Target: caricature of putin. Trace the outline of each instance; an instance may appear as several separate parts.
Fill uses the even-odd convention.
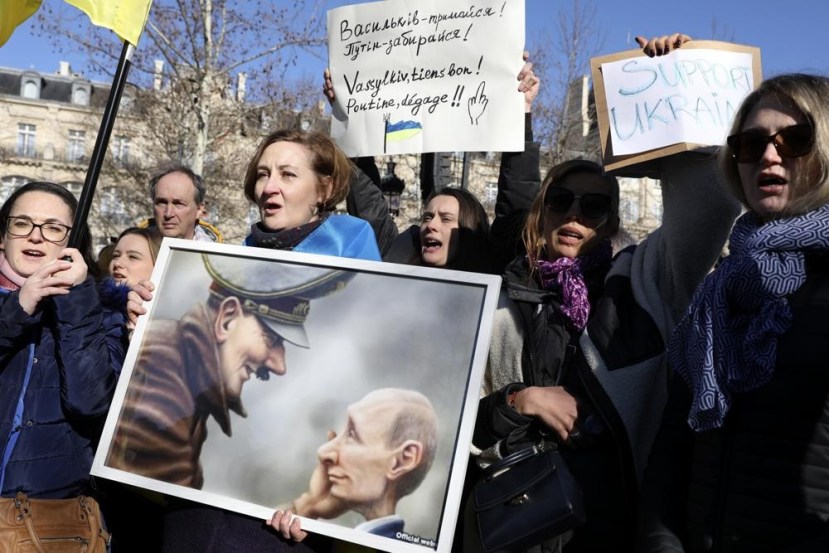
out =
[[[355,529],[392,538],[403,531],[405,522],[396,512],[398,502],[417,489],[431,468],[437,444],[437,417],[429,400],[418,391],[396,388],[385,388],[372,391],[347,408],[345,426],[339,435],[329,433],[329,440],[317,449],[318,464],[311,478],[308,492],[296,499],[291,507],[293,512],[309,518],[333,519],[349,510],[359,512],[366,520]]]

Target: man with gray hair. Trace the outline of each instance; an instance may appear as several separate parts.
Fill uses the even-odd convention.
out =
[[[177,164],[166,167],[154,175],[150,181],[150,191],[153,204],[154,220],[147,222],[151,226],[155,225],[163,236],[200,241],[222,242],[221,235],[215,227],[199,220],[199,215],[204,212],[206,191],[203,178],[185,165]]]

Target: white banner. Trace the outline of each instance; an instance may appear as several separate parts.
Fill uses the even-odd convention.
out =
[[[518,90],[517,75],[521,68],[524,43],[524,0],[485,0],[472,4],[467,0],[387,0],[338,8],[328,11],[329,66],[336,96],[333,108],[332,136],[349,156],[357,156],[447,151],[520,151],[524,148],[523,96]]]
[[[602,64],[601,69],[603,76],[613,152],[615,156],[637,153],[682,142],[704,145],[723,145],[736,111],[743,99],[755,87],[751,54],[705,49],[679,49],[666,56],[652,58],[640,57]]]

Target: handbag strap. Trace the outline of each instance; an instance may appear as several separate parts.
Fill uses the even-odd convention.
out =
[[[537,454],[540,450],[535,446],[521,449],[510,454],[497,462],[490,465],[483,471],[483,477],[487,479],[491,478],[498,473],[524,460]]]
[[[37,553],[45,553],[43,546],[33,524],[31,509],[28,497],[24,492],[20,491],[16,494],[15,505],[19,514],[23,521],[33,545]]]
[[[80,505],[87,515],[87,519],[89,522],[92,536],[102,538],[100,539],[93,539],[90,550],[86,553],[98,553],[98,546],[102,541],[104,545],[104,550],[99,553],[103,553],[109,547],[111,540],[111,534],[105,528],[101,516],[100,509],[95,500],[89,496],[83,495],[79,497]]]
[[[82,495],[77,498],[79,502],[81,509],[85,513],[90,532],[91,540],[90,547],[86,553],[99,553],[99,548],[98,546],[101,541],[98,537],[102,538],[104,543],[108,546],[110,542],[111,536],[109,532],[104,529],[100,516],[100,512],[92,498]],[[16,494],[15,503],[19,515],[23,521],[33,545],[37,553],[46,553],[39,536],[34,526],[32,511],[28,496],[21,491]]]

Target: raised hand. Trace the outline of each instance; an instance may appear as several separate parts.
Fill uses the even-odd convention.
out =
[[[153,296],[154,284],[149,280],[142,280],[133,286],[128,294],[127,311],[127,329],[134,330],[138,317],[147,313],[146,308],[143,306],[144,302],[151,300]]]
[[[529,57],[529,53],[524,50],[523,57],[525,63],[518,75],[517,79],[519,82],[518,90],[524,94],[525,102],[525,113],[530,113],[532,104],[534,100],[537,96],[540,88],[540,79],[536,76],[532,70],[533,64],[528,61]]]
[[[317,518],[328,519],[336,518],[348,510],[347,505],[341,500],[331,495],[331,484],[326,466],[322,462],[318,462],[312,474],[309,483],[309,490],[294,501],[293,507],[297,514],[308,518],[319,519]],[[327,436],[328,442],[336,438],[336,432],[329,431]]]
[[[87,266],[78,250],[71,248],[67,248],[62,251],[59,258],[47,263],[27,278],[19,292],[18,300],[23,310],[29,315],[33,315],[42,300],[51,296],[68,295],[71,287],[81,283],[87,278]],[[62,257],[70,257],[72,261],[65,261]]]
[[[645,54],[650,57],[659,56],[667,54],[673,50],[680,48],[683,44],[691,40],[690,36],[680,33],[675,33],[670,35],[666,35],[659,37],[654,37],[649,40],[642,36],[636,36],[635,39]]]
[[[327,67],[324,71],[323,93],[331,104],[334,102],[335,96],[332,79],[331,78],[330,70]]]

